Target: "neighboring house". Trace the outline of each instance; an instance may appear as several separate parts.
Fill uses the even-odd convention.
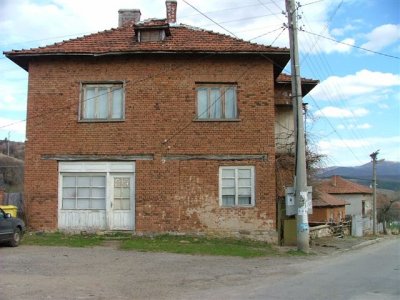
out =
[[[364,220],[364,229],[368,229],[370,226],[370,222],[372,215],[372,199],[373,193],[372,189],[345,179],[339,176],[333,176],[329,179],[323,180],[319,186],[319,189],[324,192],[344,200],[350,205],[346,205],[346,215],[353,216],[361,216]]]
[[[121,10],[118,28],[34,49],[5,52],[8,58],[29,72],[29,80],[25,166],[25,198],[28,223],[33,230],[132,230],[139,233],[169,232],[222,234],[235,236],[242,235],[276,242],[276,219],[275,122],[280,116],[280,107],[276,106],[276,92],[290,87],[287,75],[284,84],[276,80],[289,59],[289,50],[250,43],[228,36],[176,23],[176,1],[166,1],[168,19],[140,21],[140,10]]]
[[[309,223],[339,223],[345,220],[345,206],[349,204],[346,201],[339,198],[323,192],[319,192],[313,199],[313,213],[309,217]]]

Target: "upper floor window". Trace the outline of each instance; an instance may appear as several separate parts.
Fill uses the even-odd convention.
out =
[[[163,41],[165,38],[166,37],[165,30],[161,29],[162,30],[157,29],[155,30],[142,30],[138,31],[138,41],[140,42],[159,41]]]
[[[199,85],[196,90],[197,92],[197,119],[204,120],[215,120],[236,119],[238,118],[237,107],[237,93],[235,85],[223,84],[206,84],[204,85]]]
[[[84,83],[86,84],[82,84],[80,111],[80,120],[95,121],[103,121],[124,120],[124,87],[122,83],[102,84]]]

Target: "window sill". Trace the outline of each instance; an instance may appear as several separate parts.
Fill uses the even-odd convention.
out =
[[[247,208],[255,208],[255,205],[244,205],[228,206],[220,205],[220,208],[236,209]]]
[[[242,120],[240,119],[195,119],[192,121],[197,122],[239,122]]]
[[[110,123],[123,122],[126,120],[124,119],[112,120],[96,119],[85,119],[83,120],[78,120],[78,123]]]

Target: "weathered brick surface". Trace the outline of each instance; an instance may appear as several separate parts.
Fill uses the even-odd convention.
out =
[[[338,223],[343,221],[344,220],[345,212],[345,207],[343,206],[341,207],[314,207],[313,210],[313,214],[309,216],[309,222],[312,223],[327,223],[331,222]]]
[[[275,152],[274,129],[275,118],[273,72],[273,65],[264,58],[225,58],[209,56],[205,58],[187,57],[174,58],[147,56],[131,57],[79,59],[42,59],[29,63],[29,84],[25,184],[25,196],[29,226],[34,229],[53,230],[57,229],[58,183],[58,165],[56,161],[42,159],[42,155],[121,155],[154,154],[154,161],[136,161],[136,231],[141,232],[199,232],[260,235],[269,238],[274,236],[276,213]],[[125,95],[125,122],[78,122],[80,81],[104,81],[115,80],[126,82]],[[239,116],[239,122],[204,122],[194,121],[196,108],[196,82],[225,83],[237,83]],[[254,208],[220,208],[218,200],[218,168],[224,165],[255,165],[256,185],[256,204]],[[267,161],[163,161],[162,157],[169,154],[267,154]]]

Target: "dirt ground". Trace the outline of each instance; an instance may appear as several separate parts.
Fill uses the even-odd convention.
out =
[[[304,263],[308,260],[325,259],[342,251],[357,251],[352,249],[380,240],[351,239],[337,240],[331,238],[317,241],[311,250],[315,255],[295,257],[273,257],[246,259],[231,257],[199,256],[162,253],[149,253],[118,250],[113,243],[100,247],[84,248],[29,246],[22,245],[18,248],[0,247],[0,299],[166,299],[186,299],[188,295],[194,291],[227,286],[235,286],[238,282],[245,283],[250,281],[256,277],[272,276],[276,278],[291,273],[293,264]],[[285,251],[291,248],[281,248]]]

